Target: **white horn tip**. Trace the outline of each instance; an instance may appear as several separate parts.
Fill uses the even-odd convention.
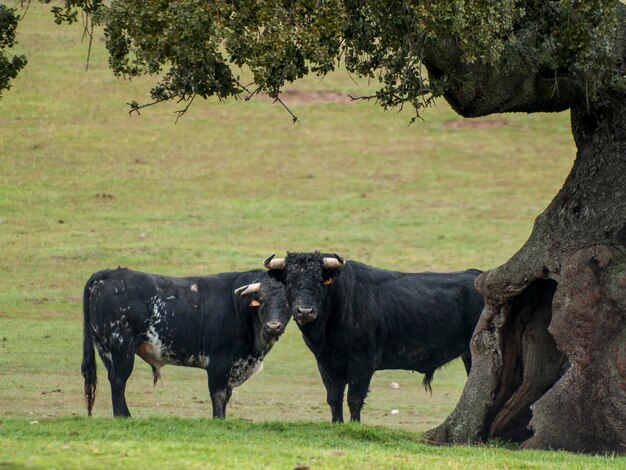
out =
[[[242,286],[236,289],[235,288],[234,294],[236,295],[245,296],[254,293],[259,292],[261,284],[259,283],[254,283],[248,285]]]

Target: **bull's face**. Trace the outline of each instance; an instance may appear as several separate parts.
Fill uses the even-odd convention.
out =
[[[260,327],[262,338],[266,343],[273,343],[282,335],[291,316],[286,299],[284,286],[277,281],[268,277],[260,282],[241,287],[235,290],[235,293],[245,298],[249,305],[255,312],[255,317],[259,319]]]
[[[265,267],[269,269],[268,274],[284,284],[287,299],[292,315],[299,325],[303,325],[315,321],[322,311],[322,305],[330,286],[336,277],[340,275],[344,260],[337,255],[325,256],[318,252],[313,253],[288,253],[286,258],[276,259],[272,256],[265,261]]]

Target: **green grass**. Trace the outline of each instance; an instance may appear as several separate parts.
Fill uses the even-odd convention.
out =
[[[30,62],[0,104],[0,465],[57,468],[160,464],[174,467],[219,466],[288,467],[301,463],[317,467],[433,467],[591,467],[625,463],[623,459],[485,448],[431,448],[416,443],[419,433],[440,423],[456,405],[466,377],[459,361],[436,372],[432,397],[421,388],[421,374],[390,370],[375,374],[361,426],[331,426],[323,388],[314,361],[293,323],[266,361],[264,371],[237,389],[229,406],[227,423],[212,423],[205,373],[196,369],[165,367],[162,382],[152,388],[150,367],[138,360],[126,394],[134,420],[112,421],[106,373],[100,364],[95,419],[85,419],[80,372],[82,287],[93,271],[118,265],[175,276],[257,268],[273,252],[324,249],[377,266],[408,271],[492,268],[504,262],[526,241],[535,218],[559,189],[573,161],[574,149],[566,114],[495,116],[478,121],[482,127],[468,127],[442,102],[424,114],[425,120],[408,127],[410,113],[383,112],[371,103],[290,105],[303,122],[293,125],[287,112],[268,101],[197,102],[175,125],[174,104],[152,107],[130,118],[125,102],[147,100],[150,78],[128,82],[115,79],[108,69],[101,38],[97,37],[89,72],[83,72],[87,46],[80,44],[80,27],[56,27],[42,5],[33,3],[20,30],[18,50],[27,54]],[[367,95],[367,84],[356,85],[340,71],[321,81],[313,77],[291,87],[302,92],[314,89]]]
[[[340,425],[276,421],[253,424],[240,420],[219,422],[206,419],[157,418],[136,420],[125,420],[65,418],[52,420],[33,421],[9,419],[0,423],[0,467],[23,466],[34,468],[136,468],[154,465],[171,468],[293,468],[298,465],[313,468],[432,468],[567,468],[618,468],[624,461],[613,457],[590,457],[558,452],[515,451],[488,446],[476,448],[456,447],[431,447],[418,443],[414,433],[364,425]]]

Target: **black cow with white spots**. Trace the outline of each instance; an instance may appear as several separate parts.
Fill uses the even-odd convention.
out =
[[[119,268],[115,270],[103,270],[92,275],[84,289],[84,333],[82,371],[87,409],[89,416],[92,412],[97,382],[94,344],[108,372],[114,417],[131,417],[125,398],[125,385],[134,367],[135,354],[152,366],[154,383],[160,378],[160,368],[166,364],[201,368],[207,371],[214,418],[224,418],[227,404],[234,389],[262,368],[264,358],[282,334],[290,317],[283,285],[269,278],[264,270],[224,273],[209,276],[180,278],[150,274]]]
[[[264,262],[269,274],[285,284],[288,303],[306,344],[315,356],[326,391],[333,422],[343,422],[343,395],[348,385],[347,400],[352,421],[360,421],[360,415],[373,373],[377,370],[398,369],[417,371],[425,374],[424,384],[428,391],[436,369],[459,356],[463,359],[468,374],[471,366],[469,347],[470,340],[483,307],[483,299],[474,286],[474,281],[481,271],[473,270],[450,273],[406,273],[379,269],[354,261],[345,261],[337,255],[324,255],[316,253],[290,253],[284,258],[276,259],[272,256]]]

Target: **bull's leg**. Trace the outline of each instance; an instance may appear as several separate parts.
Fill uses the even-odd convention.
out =
[[[228,386],[227,385],[226,394],[226,399],[223,405],[223,412],[224,418],[226,415],[226,408],[232,395],[233,389],[232,387]]]
[[[346,382],[335,377],[324,369],[323,366],[318,363],[318,367],[325,387],[327,392],[327,402],[331,409],[332,423],[341,423],[344,421],[343,416],[343,400]]]
[[[371,376],[354,381],[351,381],[348,387],[347,401],[350,412],[351,422],[360,422],[361,411],[365,401],[365,399],[369,390],[369,385],[371,380]]]
[[[107,367],[109,380],[111,388],[111,395],[114,417],[131,417],[125,398],[125,389],[127,381],[132,372],[134,365],[134,353],[131,349],[127,351],[113,351],[110,355],[110,361],[104,361]]]
[[[465,352],[460,356],[464,364],[466,371],[467,375],[469,375],[471,368],[472,361],[471,360],[471,354],[469,350]]]
[[[213,418],[218,419],[225,419],[226,413],[226,406],[232,394],[232,388],[228,384],[229,369],[222,366],[217,366],[212,362],[208,368],[208,386],[212,403]],[[217,363],[224,363],[228,361],[214,361]]]

